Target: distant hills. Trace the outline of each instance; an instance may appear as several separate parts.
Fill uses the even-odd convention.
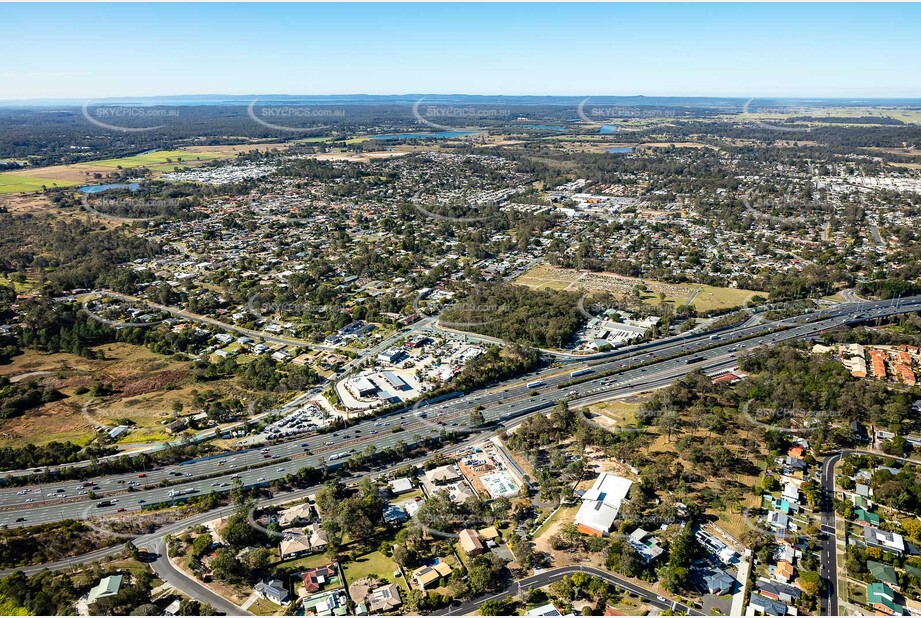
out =
[[[739,109],[749,101],[758,108],[793,106],[802,107],[921,106],[921,98],[790,98],[676,97],[646,96],[542,96],[538,95],[518,96],[450,94],[420,94],[383,95],[352,94],[332,95],[297,95],[281,94],[253,95],[181,95],[142,97],[120,97],[93,99],[56,99],[0,100],[0,107],[51,107],[111,104],[162,106],[210,106],[219,105],[238,106],[257,101],[259,105],[280,104],[309,106],[314,105],[346,104],[351,105],[413,104],[424,98],[424,103],[446,103],[476,105],[541,105],[577,106],[588,97],[590,105],[606,105],[664,107],[727,108]]]

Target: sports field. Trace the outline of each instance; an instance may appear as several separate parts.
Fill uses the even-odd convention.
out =
[[[76,182],[36,176],[27,176],[18,174],[4,173],[0,173],[0,194],[40,191],[43,186],[50,188],[56,186],[64,187],[79,184]]]
[[[700,311],[705,312],[718,309],[740,307],[758,292],[750,290],[717,287],[693,283],[674,284],[648,279],[627,277],[611,273],[599,273],[554,267],[542,263],[515,279],[514,283],[538,289],[549,289],[588,293],[606,291],[618,296],[631,295],[633,290],[641,285],[646,287],[639,296],[645,303],[658,304],[660,292],[665,295],[665,302],[676,306],[690,303]]]

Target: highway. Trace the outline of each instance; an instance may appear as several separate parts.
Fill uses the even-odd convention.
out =
[[[97,479],[96,495],[118,501],[103,507],[79,493],[77,480],[23,488],[9,487],[0,490],[0,525],[17,526],[111,514],[120,509],[133,510],[179,498],[175,492],[186,491],[185,496],[228,490],[236,475],[245,487],[264,485],[302,468],[335,465],[372,445],[379,451],[403,443],[412,444],[445,431],[467,432],[485,431],[468,427],[470,409],[479,405],[488,424],[502,423],[551,408],[559,401],[568,401],[577,406],[663,386],[696,368],[711,373],[735,366],[739,354],[757,347],[807,337],[840,325],[888,315],[921,310],[921,296],[907,299],[845,305],[776,322],[745,325],[721,333],[716,341],[707,333],[646,344],[645,349],[625,351],[591,365],[592,374],[615,369],[620,373],[606,377],[585,375],[585,382],[562,388],[562,384],[572,380],[570,372],[581,368],[571,364],[569,369],[553,367],[516,379],[487,390],[477,391],[442,403],[415,409],[404,409],[380,418],[365,418],[354,426],[331,434],[311,436],[271,446],[267,454],[255,449],[138,473],[111,475]],[[136,491],[126,492],[128,483],[137,483]],[[527,388],[527,382],[544,382],[541,386]],[[176,483],[170,487],[156,486],[164,481]],[[261,467],[242,471],[247,465]],[[63,493],[65,499],[53,498]]]

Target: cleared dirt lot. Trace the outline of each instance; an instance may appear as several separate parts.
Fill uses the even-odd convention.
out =
[[[610,292],[616,295],[628,295],[638,285],[644,285],[646,289],[641,296],[644,302],[658,304],[658,293],[665,293],[665,303],[680,305],[690,301],[699,311],[705,311],[743,306],[757,291],[717,287],[693,283],[675,284],[646,279],[628,277],[610,273],[600,273],[567,269],[541,264],[523,274],[514,281],[517,284],[539,289],[547,289],[589,292]]]

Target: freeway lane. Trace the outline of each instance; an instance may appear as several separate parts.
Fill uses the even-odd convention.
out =
[[[458,431],[470,430],[467,426],[470,408],[479,405],[487,422],[502,422],[550,408],[559,401],[599,400],[609,398],[625,388],[655,388],[695,369],[710,370],[732,366],[739,353],[756,347],[804,337],[844,324],[892,314],[921,310],[921,298],[839,307],[810,315],[797,316],[781,322],[788,329],[776,332],[777,323],[760,324],[739,329],[753,338],[735,343],[724,334],[724,343],[711,341],[706,335],[676,344],[671,342],[657,349],[657,353],[684,354],[680,357],[656,362],[652,351],[625,359],[615,358],[592,365],[594,372],[615,369],[623,372],[604,378],[598,378],[565,388],[558,387],[571,380],[569,373],[554,368],[514,380],[487,391],[478,391],[459,398],[424,408],[429,419],[419,419],[411,408],[380,418],[367,418],[354,427],[331,434],[314,436],[271,447],[272,460],[263,459],[264,468],[234,473],[230,466],[252,465],[263,456],[257,452],[230,454],[220,458],[165,468],[142,480],[160,481],[172,477],[180,484],[174,488],[203,493],[229,490],[233,475],[238,474],[244,486],[262,485],[306,466],[330,465],[330,455],[343,455],[336,461],[342,461],[371,444],[381,450],[403,442],[411,444],[445,430]],[[121,508],[138,509],[144,505],[176,499],[166,487],[152,487],[116,495],[119,502],[105,507],[97,507],[85,499],[57,504],[37,502],[25,503],[29,495],[19,495],[17,487],[0,490],[0,525],[28,525],[70,518],[80,518],[111,513]],[[100,478],[100,490],[116,492],[130,480],[140,482],[136,474]],[[539,377],[546,385],[529,389],[525,384]],[[276,464],[275,459],[293,456],[298,459]],[[66,485],[59,483],[44,487],[45,492]],[[212,479],[196,478],[205,474],[220,475]],[[76,482],[66,483],[72,493]],[[808,322],[818,316],[825,319]]]
[[[504,591],[436,611],[431,615],[465,615],[475,612],[484,603],[489,600],[499,599],[517,594],[519,590],[524,591],[543,587],[574,573],[582,572],[606,581],[643,598],[645,602],[661,610],[671,609],[689,615],[703,615],[693,609],[683,604],[668,600],[653,593],[609,572],[588,566],[564,566],[541,572],[513,583],[508,587]]]

